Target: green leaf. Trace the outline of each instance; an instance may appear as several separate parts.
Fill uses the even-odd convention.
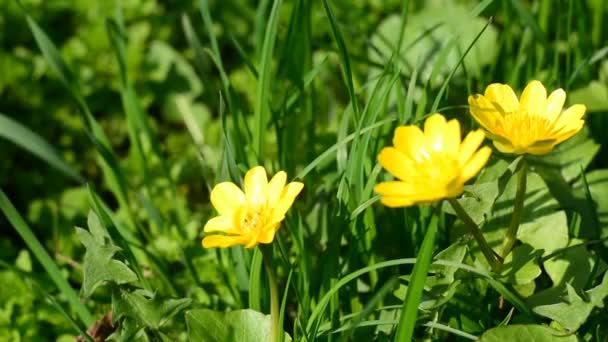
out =
[[[110,242],[109,236],[106,230],[101,224],[96,214],[90,210],[88,221],[89,231],[81,228],[76,228],[80,240],[86,248],[84,259],[83,268],[84,277],[81,291],[84,296],[90,296],[96,288],[100,286],[105,282],[112,282],[118,284],[122,284],[136,281],[138,279],[136,274],[126,265],[122,262],[112,258],[121,249]]]
[[[165,324],[174,316],[190,305],[191,299],[187,298],[175,299],[164,299],[145,290],[139,289],[131,292],[124,289],[115,287],[112,296],[112,311],[114,322],[126,317],[135,321],[140,326],[157,330]]]
[[[545,326],[539,325],[509,325],[507,326],[501,326],[488,330],[479,338],[478,342],[502,342],[506,341],[513,342],[527,342],[531,341],[540,342],[577,342],[578,340],[575,335],[565,334]]]
[[[608,87],[603,82],[595,80],[597,81],[592,81],[585,87],[570,91],[568,94],[569,102],[572,103],[579,103],[584,104],[589,112],[603,112],[608,110]]]
[[[420,82],[424,84],[430,79],[433,68],[445,48],[450,48],[449,53],[445,56],[445,60],[437,71],[439,76],[434,84],[441,84],[458,63],[461,54],[485,26],[487,21],[474,15],[466,6],[456,4],[452,2],[447,2],[439,9],[434,5],[430,5],[415,14],[408,16],[401,47],[401,58],[406,67],[403,71],[410,76],[414,70],[418,70]],[[398,44],[400,30],[404,23],[399,15],[393,15],[382,21],[372,38],[370,46],[375,47],[369,50],[370,60],[383,64],[387,61]],[[497,31],[493,26],[489,26],[464,59],[464,65],[467,73],[477,76],[481,75],[482,68],[493,63],[497,54]],[[462,75],[462,68],[456,75]]]
[[[541,275],[541,269],[535,262],[543,252],[539,250],[535,250],[532,246],[526,244],[515,247],[512,252],[505,258],[502,276],[507,278],[509,282],[515,285],[521,285],[528,284]]]
[[[554,304],[542,305],[533,308],[534,313],[550,318],[558,323],[565,328],[571,331],[576,331],[581,325],[585,323],[591,312],[596,307],[604,308],[603,300],[608,296],[608,272],[605,272],[601,284],[586,292],[583,300],[570,284],[566,284],[567,288],[567,295],[559,302]]]
[[[190,341],[211,342],[237,341],[242,342],[250,342],[269,341],[270,335],[271,321],[270,316],[250,309],[233,311],[225,313],[206,309],[198,309],[186,312],[186,321],[188,329],[188,336]],[[285,341],[291,341],[290,335],[285,334]]]
[[[56,151],[50,144],[37,134],[32,131],[28,128],[13,120],[4,114],[0,112],[0,136],[5,138],[26,150],[49,164],[49,165],[62,172],[69,177],[81,183],[84,183],[84,179],[58,155]]]

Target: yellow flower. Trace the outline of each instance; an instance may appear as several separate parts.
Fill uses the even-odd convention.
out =
[[[207,248],[214,247],[228,247],[236,245],[243,245],[247,248],[255,247],[259,243],[272,243],[275,234],[284,218],[287,211],[292,205],[296,197],[302,190],[303,184],[299,182],[292,182],[286,185],[286,173],[282,171],[278,172],[269,182],[264,167],[256,166],[246,173],[244,181],[244,192],[232,182],[224,182],[216,185],[211,193],[211,203],[220,215],[209,220],[204,227],[205,233],[218,232],[225,233],[221,235],[210,235],[205,237],[202,242],[203,247]]]
[[[586,109],[585,105],[575,104],[562,112],[566,96],[565,90],[559,89],[552,92],[547,99],[546,88],[538,81],[532,81],[525,88],[519,100],[516,96],[512,88],[507,85],[495,83],[488,86],[484,95],[477,94],[468,98],[471,113],[475,119],[483,128],[498,150],[504,153],[541,155],[551,152],[554,146],[568,139],[580,131],[584,124],[583,116]]]
[[[448,121],[440,114],[435,114],[426,119],[424,126],[424,132],[414,125],[398,127],[395,131],[393,141],[394,147],[384,147],[378,156],[379,163],[390,173],[399,180],[379,183],[374,190],[381,195],[381,202],[390,207],[404,207],[419,203],[431,203],[446,198],[452,198],[462,194],[464,183],[476,175],[486,163],[491,153],[491,148],[485,147],[478,149],[485,137],[483,131],[479,130],[469,133],[462,142],[459,122],[455,120]]]

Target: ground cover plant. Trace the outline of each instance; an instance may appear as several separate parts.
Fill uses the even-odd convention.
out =
[[[608,335],[606,300],[608,296],[608,136],[603,132],[608,105],[607,6],[602,0],[489,0],[385,1],[295,0],[159,2],[154,0],[49,2],[0,0],[0,227],[0,341],[415,341],[426,340],[535,341],[604,341]]]

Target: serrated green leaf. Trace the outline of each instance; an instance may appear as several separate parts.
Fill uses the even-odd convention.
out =
[[[506,341],[513,342],[528,342],[532,341],[539,342],[578,342],[577,336],[557,331],[548,327],[540,325],[509,325],[507,326],[501,326],[488,330],[479,338],[478,342],[502,342]]]
[[[108,233],[101,224],[96,214],[90,210],[88,223],[89,227],[89,231],[81,228],[76,228],[80,240],[86,248],[83,266],[83,282],[81,290],[82,295],[88,297],[94,292],[96,288],[107,282],[112,282],[118,284],[123,284],[136,281],[138,279],[136,274],[126,265],[122,262],[112,258],[121,249],[110,242]]]
[[[199,309],[186,312],[186,321],[188,329],[188,336],[190,341],[209,342],[218,342],[231,341],[250,342],[269,341],[271,320],[269,316],[253,310],[238,310],[226,313],[205,309]],[[291,341],[290,337],[286,332],[284,341]]]
[[[117,321],[124,317],[134,320],[140,326],[157,330],[161,327],[174,316],[191,304],[191,299],[187,298],[175,299],[165,299],[141,289],[133,291],[128,291],[124,289],[114,288],[112,296],[112,307],[113,319]]]

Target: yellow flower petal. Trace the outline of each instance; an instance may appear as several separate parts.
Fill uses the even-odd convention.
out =
[[[229,216],[217,216],[210,219],[205,225],[203,230],[208,233],[211,232],[216,232],[218,231],[226,233],[233,233],[237,230],[234,229],[234,222],[233,217]]]
[[[202,242],[203,247],[207,248],[218,247],[228,247],[238,245],[242,245],[246,244],[249,240],[247,237],[241,236],[217,235],[211,235],[204,238]]]
[[[585,106],[581,104],[577,104],[570,107],[562,113],[555,124],[555,128],[559,134],[560,131],[569,131],[577,128],[582,120],[581,119],[584,115],[586,110]]]
[[[515,151],[515,147],[512,145],[510,141],[504,141],[494,140],[493,143],[497,150],[503,153],[509,154],[516,153]]]
[[[402,152],[396,148],[392,147],[384,147],[378,156],[378,160],[381,166],[392,174],[399,179],[403,180],[407,177],[410,172],[412,163],[410,159]]]
[[[474,153],[479,147],[485,138],[485,133],[481,130],[477,130],[469,133],[467,135],[460,146],[460,149],[458,155],[458,162],[461,167],[467,163]]]
[[[394,135],[393,144],[396,148],[404,153],[408,157],[413,160],[419,161],[428,155],[426,138],[421,130],[416,126],[401,126],[396,129]]]
[[[497,109],[493,103],[482,95],[476,95],[474,96],[469,96],[468,101],[471,113],[475,119],[485,130],[490,131],[494,131],[496,126],[500,123],[502,119],[502,115]]]
[[[266,244],[271,243],[274,239],[275,234],[280,224],[274,223],[273,224],[267,225],[257,237],[257,241],[260,243],[264,243]]]
[[[519,108],[519,102],[515,93],[511,87],[507,85],[498,83],[494,83],[489,85],[486,89],[484,96],[491,102],[499,106],[503,113],[508,113],[517,111]]]
[[[374,191],[380,195],[392,197],[393,196],[411,196],[411,194],[416,192],[416,187],[410,183],[399,181],[388,181],[379,183],[374,187]]]
[[[297,195],[303,190],[304,184],[299,182],[291,182],[285,187],[284,187],[280,198],[272,213],[272,218],[284,217],[287,211],[292,205]]]
[[[444,141],[445,133],[447,124],[446,119],[440,114],[433,114],[425,120],[424,125],[424,134],[427,138],[431,149],[436,151],[440,151],[445,148]]]
[[[566,92],[562,89],[557,89],[550,94],[547,100],[546,108],[543,112],[544,116],[551,122],[553,123],[561,112],[566,98]]]
[[[465,183],[479,173],[479,172],[486,164],[492,152],[491,148],[486,146],[477,151],[473,156],[462,169],[460,177],[462,183]]]
[[[284,187],[285,187],[287,175],[284,171],[278,171],[272,178],[268,184],[267,192],[268,202],[268,206],[272,207],[276,206],[281,196]]]
[[[211,203],[221,216],[231,216],[234,211],[245,203],[245,196],[241,190],[234,183],[228,182],[224,182],[216,185],[213,189],[210,196]]]
[[[521,96],[520,101],[520,110],[525,110],[530,115],[542,115],[546,108],[547,99],[546,90],[542,83],[538,81],[531,81],[525,88]]]
[[[398,207],[405,207],[413,205],[415,203],[411,200],[406,198],[400,197],[382,197],[380,200],[381,203],[389,207],[395,208]]]
[[[448,120],[445,130],[445,136],[443,137],[444,145],[444,149],[447,154],[454,156],[458,155],[459,148],[461,141],[460,123],[454,119],[449,121]]]
[[[265,169],[261,166],[256,166],[248,171],[245,176],[244,183],[244,187],[245,193],[247,200],[250,205],[260,205],[264,204],[266,198],[265,197],[268,185],[268,181]]]

